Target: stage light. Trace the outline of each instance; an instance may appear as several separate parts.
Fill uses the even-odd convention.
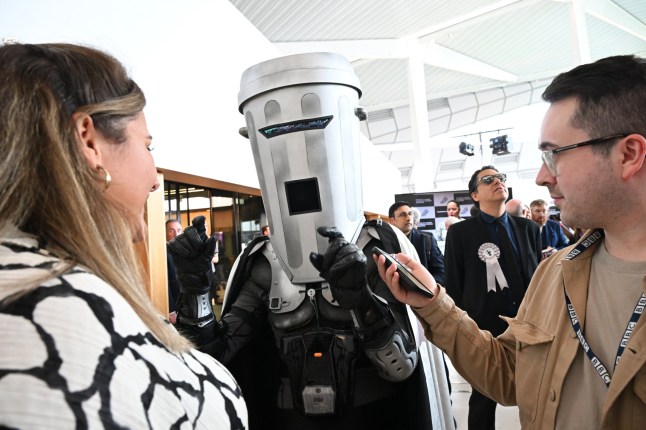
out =
[[[493,155],[502,155],[509,154],[508,146],[508,142],[507,135],[503,135],[490,139],[492,151]]]
[[[459,146],[459,152],[464,155],[469,156],[473,156],[474,154],[474,146],[470,144],[464,143],[466,142],[461,142]]]

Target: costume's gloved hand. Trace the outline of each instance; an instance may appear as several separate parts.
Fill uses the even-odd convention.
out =
[[[316,230],[320,235],[329,239],[329,247],[324,255],[312,252],[309,259],[321,276],[329,283],[333,295],[341,308],[348,309],[364,308],[372,301],[372,294],[367,284],[366,277],[366,258],[363,252],[354,244],[350,243],[344,239],[341,232],[335,227],[320,227]]]
[[[170,251],[177,270],[181,288],[185,290],[197,290],[193,292],[201,292],[206,285],[207,290],[211,281],[211,260],[213,256],[217,242],[217,237],[213,236],[207,239],[205,232],[205,216],[198,216],[193,219],[192,226],[186,228],[183,233],[174,238],[168,245]]]
[[[201,240],[204,242],[207,240],[205,223],[206,217],[204,216],[197,216],[195,217],[194,217],[191,223],[192,225],[196,230]]]

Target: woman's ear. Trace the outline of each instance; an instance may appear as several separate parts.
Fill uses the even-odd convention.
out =
[[[82,151],[88,162],[89,166],[93,169],[102,164],[101,159],[101,148],[99,144],[101,137],[94,125],[92,118],[88,114],[76,112],[72,115],[78,144],[80,145]]]

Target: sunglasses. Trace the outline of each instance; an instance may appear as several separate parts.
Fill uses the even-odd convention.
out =
[[[493,180],[498,179],[501,183],[505,183],[507,178],[507,175],[503,173],[499,174],[482,176],[476,183],[474,189],[476,189],[481,182],[485,184],[486,185],[490,185],[495,181]]]

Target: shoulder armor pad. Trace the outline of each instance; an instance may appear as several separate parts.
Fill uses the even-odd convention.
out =
[[[269,295],[269,310],[274,313],[286,313],[294,310],[306,299],[306,285],[293,284],[283,269],[273,248],[270,242],[266,242],[267,246],[262,247],[262,255],[269,261],[271,268],[271,287]]]

